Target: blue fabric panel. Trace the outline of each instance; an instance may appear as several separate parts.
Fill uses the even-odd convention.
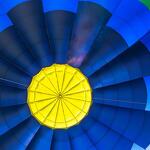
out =
[[[133,142],[126,138],[120,138],[116,144],[115,148],[113,149],[118,150],[131,150],[131,148],[133,144]]]
[[[104,149],[109,150],[113,149],[113,148],[118,140],[119,140],[120,136],[120,135],[115,132],[111,130],[108,132],[106,133],[108,134],[104,134],[106,135],[102,138],[104,139],[102,139],[97,143],[96,148],[100,150],[102,149],[103,150]],[[109,140],[109,145],[108,143]]]
[[[57,150],[62,149],[67,150],[71,150],[70,138],[69,137],[66,130],[55,130],[53,136],[51,146],[51,150]]]
[[[84,1],[96,3],[96,4],[100,5],[109,11],[109,12],[113,13],[119,5],[121,0],[81,0],[79,1]]]
[[[48,66],[52,64],[53,60],[53,51],[50,47],[46,31],[44,20],[44,14],[42,8],[42,2],[39,0],[35,1],[33,0],[31,1],[27,1],[19,5],[18,5],[13,9],[8,12],[8,16],[9,16],[18,32],[20,33],[24,42],[31,52],[31,53],[34,57],[37,63],[38,64],[42,67]]]
[[[150,64],[150,54],[146,47],[140,42],[138,42],[127,50],[127,51],[123,53],[118,57],[109,63],[101,69],[93,74],[89,79],[90,82],[92,87],[95,88],[103,87],[105,86],[117,84],[123,82],[128,81],[145,76],[146,76],[150,75],[150,69],[146,66],[149,66]]]
[[[145,110],[150,111],[150,76],[146,77],[144,77],[144,79],[147,91],[147,104]]]
[[[135,143],[133,143],[131,150],[143,150],[145,149],[141,147]]]
[[[11,86],[12,84],[17,85],[20,87],[26,88],[29,84],[31,80],[31,77],[30,77],[24,73],[14,67],[13,67],[7,62],[5,62],[0,59],[0,83],[5,83],[3,84],[7,83],[8,86],[10,82]]]
[[[80,126],[76,126],[74,127],[69,129],[68,132],[68,133],[70,137],[70,143],[74,149],[79,150],[87,149],[92,146],[92,144],[89,138],[84,131]]]
[[[50,149],[52,142],[53,134],[53,130],[52,130],[46,127],[42,126],[41,126],[39,130],[37,132],[35,136],[32,140],[27,148],[27,150],[42,150],[40,149],[48,150]]]
[[[33,76],[39,72],[40,68],[35,61],[34,57],[33,57],[29,51],[29,49],[25,46],[24,42],[20,39],[20,37],[16,31],[13,25],[12,27],[10,27],[6,30],[0,33],[0,52],[2,59],[7,60],[14,66],[16,67],[25,73],[31,75],[29,76]]]
[[[93,146],[97,144],[95,143],[99,143],[97,142],[100,141],[106,133],[107,131],[108,133],[109,128],[106,127],[96,120],[97,119],[90,117],[92,116],[87,116],[86,119],[84,119],[81,123],[81,127],[82,127],[84,131],[92,142],[93,144]]]
[[[97,37],[101,30],[105,25],[110,17],[111,17],[111,13],[109,13],[106,9],[101,6],[91,2],[85,1],[79,1],[77,14],[76,17],[74,24],[73,32],[72,35],[71,42],[68,54],[69,59],[68,62],[70,64],[73,66],[78,67],[81,65],[85,58],[88,52],[90,51],[93,44],[93,43]]]
[[[150,12],[140,1],[136,0],[131,0],[133,1],[127,0],[124,1],[123,0],[119,7],[115,12],[110,20],[107,25],[115,30],[120,34],[121,34],[124,39],[128,44],[130,46],[133,44],[143,36],[149,31],[150,31]],[[130,2],[130,6],[129,4]]]
[[[4,9],[2,10],[6,13],[13,8],[18,5],[24,2],[25,2],[30,0],[0,0],[0,6]]]
[[[35,119],[31,117],[31,118],[28,119],[23,122],[11,130],[6,134],[0,137],[1,138],[0,140],[1,148],[4,149],[10,149],[14,150],[19,149],[26,149],[26,148],[31,141],[34,137],[40,126],[36,121]],[[13,139],[12,137],[13,134]]]
[[[28,106],[24,105],[20,106],[16,106],[3,108],[0,109],[0,135],[2,135],[7,132],[11,129],[13,128],[25,120],[30,116],[30,112]]]
[[[148,117],[150,116],[150,112],[134,110],[123,109],[121,108],[111,107],[92,104],[94,105],[91,111],[91,115],[97,119],[101,122],[108,126],[114,130],[118,132],[132,141],[134,141],[139,145],[145,148],[147,147],[150,141],[149,128],[148,126],[150,126],[150,122]]]
[[[103,31],[99,33],[91,49],[91,50],[86,57],[86,58],[82,64],[80,68],[83,73],[88,77],[90,76],[98,70],[100,69],[114,59],[119,55],[125,51],[126,51],[128,47],[126,43],[122,37],[116,31],[111,28],[105,26],[103,29]]]
[[[141,77],[140,79],[134,80],[120,84],[115,85],[106,87],[93,90],[93,102],[101,104],[105,104],[115,106],[128,108],[139,109],[145,110],[145,108],[147,101],[147,90],[145,86],[145,83]],[[127,94],[124,94],[125,93]]]
[[[54,52],[55,58],[54,57],[55,62],[62,64],[66,63],[67,61],[67,56],[71,40],[71,36],[74,23],[75,15],[76,14],[66,11],[50,11],[46,13],[45,14],[46,27],[48,31],[49,42]]]
[[[150,32],[148,32],[141,40],[141,41],[150,52]]]
[[[150,125],[150,118],[149,120],[150,116],[150,112],[147,112],[146,110],[145,115],[144,120],[145,118],[144,123],[140,132],[136,140],[135,139],[135,143],[136,143],[145,149],[149,146],[150,142],[150,133],[149,135],[150,131],[150,127],[149,129]]]
[[[1,32],[11,26],[12,26],[12,22],[10,20],[7,15],[0,15],[0,32]]]
[[[17,105],[24,104],[26,103],[27,95],[27,94],[26,90],[16,88],[12,87],[4,86],[5,85],[0,85],[0,91],[4,91],[0,93],[0,107],[4,107]]]
[[[44,12],[52,11],[59,10],[63,10],[67,11],[76,12],[77,8],[78,0],[42,0],[44,9]]]

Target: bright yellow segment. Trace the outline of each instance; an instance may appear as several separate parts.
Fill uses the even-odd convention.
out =
[[[52,66],[44,68],[36,75],[34,76],[30,85],[28,88],[28,100],[27,100],[30,110],[32,114],[41,124],[51,128],[58,129],[68,128],[79,123],[88,113],[90,107],[92,103],[92,100],[91,95],[92,91],[88,82],[88,79],[81,73],[79,69],[75,68],[72,67],[66,64],[62,65],[58,64],[53,64]]]

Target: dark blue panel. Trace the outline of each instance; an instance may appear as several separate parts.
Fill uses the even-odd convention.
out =
[[[2,149],[10,149],[14,150],[19,149],[26,149],[26,148],[31,141],[34,136],[38,130],[40,126],[32,117],[23,122],[6,134],[0,137],[0,144]],[[13,134],[13,139],[12,137]]]
[[[26,90],[24,90],[12,87],[4,86],[0,85],[0,91],[3,91],[1,92],[0,93],[0,107],[4,107],[16,105],[25,104],[27,99],[27,95]]]
[[[1,135],[7,132],[11,129],[13,128],[28,118],[29,118],[30,114],[30,113],[29,109],[27,105],[21,105],[23,106],[19,105],[21,106],[16,106],[1,108],[0,111],[0,135]]]
[[[28,1],[18,5],[15,8],[11,9],[8,13],[8,15],[14,24],[17,30],[20,32],[21,36],[25,42],[27,47],[30,49],[33,55],[41,66],[42,67],[48,66],[49,64],[50,66],[53,61],[52,56],[52,51],[50,48],[46,32],[44,21],[44,16],[42,8],[42,4],[40,0],[36,0],[38,1]]]
[[[132,111],[130,122],[128,125],[128,127],[124,133],[124,135],[133,141],[137,142],[136,141],[136,139],[139,135],[140,136],[143,126],[144,122],[144,110],[143,112],[139,111],[134,111],[133,113]]]
[[[39,65],[38,67],[35,61],[29,52],[29,51],[25,46],[23,42],[21,40],[14,28],[14,26],[8,28],[7,29],[0,33],[0,45],[1,49],[0,50],[0,54],[2,55],[2,59],[7,59],[13,65],[17,66],[18,68],[31,76],[35,75],[40,69]]]
[[[105,88],[101,88],[93,90],[93,101],[96,103],[102,104],[106,104],[115,106],[131,108],[136,109],[140,109],[145,110],[145,109],[147,102],[147,88],[146,88],[144,80],[141,78],[142,79],[133,80],[129,82],[127,82],[120,84],[115,85],[106,87]]]
[[[96,148],[99,150],[103,149],[102,150],[104,149],[107,150],[112,150],[117,142],[118,142],[119,138],[123,138],[124,137],[120,137],[120,135],[112,131],[109,131],[103,138],[102,140],[97,143]],[[109,140],[109,145],[108,143]]]
[[[22,72],[13,67],[8,63],[1,60],[0,61],[0,83],[2,83],[8,85],[12,85],[24,88],[26,88],[29,84],[31,80],[31,78]]]
[[[54,133],[51,145],[51,150],[57,150],[62,149],[67,150],[71,150],[70,139],[68,135],[66,130],[55,130]]]
[[[109,63],[100,70],[98,71],[89,78],[91,84],[93,88],[95,88],[102,87],[119,83],[131,80],[145,76],[146,76],[150,75],[150,69],[146,67],[150,65],[150,54],[146,47],[140,42],[138,42],[130,48],[125,52],[123,53],[118,57],[114,60]]]
[[[135,139],[136,143],[139,143],[137,144],[144,148],[147,148],[149,146],[150,142],[150,133],[149,135],[150,131],[150,127],[149,129],[150,125],[150,118],[149,120],[150,116],[150,112],[146,112],[145,115],[144,119],[144,123],[140,132],[136,140]]]
[[[105,9],[99,5],[98,5],[95,3],[90,2],[86,1],[79,1],[77,15],[76,14],[76,19],[74,25],[70,47],[69,52],[69,59],[68,63],[72,65],[77,67],[81,65],[82,62],[91,48],[92,45],[94,40],[96,39],[97,35],[108,20],[110,18],[111,14]]]
[[[148,33],[142,38],[141,37],[141,41],[150,52],[150,32]]]
[[[112,13],[114,12],[119,5],[121,0],[104,0],[106,1],[102,0],[79,0],[82,1],[86,1],[95,3],[102,6],[106,9]]]
[[[107,126],[118,132],[122,135],[133,141],[139,145],[143,147],[147,147],[149,142],[150,142],[150,135],[148,134],[150,129],[148,127],[150,122],[148,118],[150,116],[150,112],[140,111],[123,109],[119,108],[102,106],[95,105],[93,104],[94,105],[91,111],[91,115]],[[142,134],[142,138],[141,136]]]
[[[71,148],[76,150],[80,150],[87,149],[92,146],[92,143],[89,138],[84,132],[84,130],[79,126],[75,126],[77,127],[70,128],[68,131],[68,132],[70,139]]]
[[[126,43],[120,35],[116,32],[110,28],[107,28],[107,27],[103,29],[103,32],[99,33],[97,38],[93,44],[91,50],[85,59],[85,60],[80,68],[85,75],[89,77],[91,75],[97,70],[101,68],[109,62],[120,54],[128,48],[127,44]]]
[[[148,9],[139,1],[138,0],[134,0],[130,1],[131,0],[124,0],[126,1],[122,1],[120,5],[113,15],[109,22],[108,21],[108,26],[112,28],[118,32],[124,39],[128,44],[130,46],[147,33],[150,29],[150,13]],[[129,4],[130,2],[130,6]]]
[[[69,46],[71,39],[72,28],[73,26],[75,14],[71,12],[65,11],[50,11],[45,14],[45,16],[46,24],[48,32],[49,41],[52,46],[54,51],[55,51],[55,62],[58,63],[66,63],[67,61],[67,52],[69,48]]]
[[[44,13],[45,12],[57,10],[63,10],[67,11],[76,12],[78,1],[79,0],[60,0],[62,1],[58,0],[42,0],[44,9]]]
[[[93,118],[89,116],[87,116],[87,118],[83,121],[82,121],[80,126],[81,126],[84,131],[85,135],[86,133],[87,135],[93,144],[93,146],[97,144],[95,143],[98,143],[110,129],[103,125],[94,118]]]
[[[42,150],[40,149],[48,150],[50,149],[53,136],[53,130],[50,129],[43,126],[41,126],[40,129],[39,129],[34,137],[27,148],[27,150]]]
[[[85,133],[86,133],[93,144],[93,146],[87,149],[90,149],[88,150],[105,149],[109,149],[109,150],[117,148],[119,149],[121,145],[125,148],[122,150],[125,150],[130,149],[132,146],[132,142],[123,136],[121,135],[117,132],[108,127],[99,121],[98,121],[96,117],[91,117],[87,116],[87,118],[82,121],[80,126],[83,128]],[[110,136],[113,140],[109,140],[109,145],[108,142],[108,140],[105,140],[109,138]],[[115,138],[117,140],[114,140]],[[108,144],[109,146],[107,146]]]
[[[131,148],[133,144],[133,142],[125,138],[123,138],[121,137],[116,143],[116,145],[114,147],[115,150],[131,150]]]

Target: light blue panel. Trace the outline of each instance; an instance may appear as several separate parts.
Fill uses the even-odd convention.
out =
[[[146,111],[150,111],[150,76],[146,77],[144,77],[145,85],[146,83],[147,93],[147,104],[145,109]]]
[[[67,11],[76,12],[77,10],[77,8],[78,0],[42,0],[44,9],[44,12],[52,11],[59,10],[63,10]]]
[[[21,3],[28,1],[30,0],[0,0],[0,6],[4,9],[2,10],[6,13],[14,7]]]
[[[121,0],[79,0],[82,1],[93,2],[100,5],[106,9],[111,13],[113,13],[115,9],[119,6]]]
[[[149,31],[150,31],[150,12],[140,1],[136,0],[127,0],[123,1],[113,15],[109,21],[107,25],[108,26],[112,28],[116,31],[122,36],[129,46],[130,46],[138,40],[143,36]]]
[[[10,26],[12,26],[12,22],[10,20],[7,15],[0,15],[0,32],[1,32]]]
[[[146,150],[150,150],[150,144],[146,149]]]
[[[135,143],[133,143],[133,145],[131,149],[132,150],[144,150],[144,149]]]
[[[150,52],[150,32],[146,34],[141,40],[141,41]]]

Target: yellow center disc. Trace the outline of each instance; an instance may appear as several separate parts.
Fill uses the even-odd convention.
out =
[[[81,73],[79,69],[75,68],[72,67],[66,64],[64,65],[54,64],[54,65],[42,69],[38,74],[34,76],[30,85],[28,88],[28,98],[27,102],[29,106],[30,110],[32,114],[41,124],[51,128],[57,129],[61,129],[70,127],[79,123],[87,114],[91,105],[92,101],[91,96],[91,92],[92,92],[87,78]]]

